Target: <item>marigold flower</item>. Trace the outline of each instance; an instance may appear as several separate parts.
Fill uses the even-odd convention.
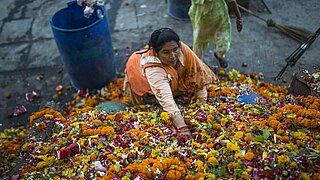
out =
[[[61,115],[61,113],[55,110],[48,108],[45,109],[32,114],[30,117],[30,127],[32,127],[34,123],[34,119],[35,120],[44,116],[49,117],[49,115],[52,120],[52,115],[55,119],[56,118],[60,120],[65,124],[66,124],[66,118]]]
[[[204,168],[203,165],[205,164],[200,160],[198,159],[195,164],[196,166],[196,170],[199,172],[203,172]]]
[[[235,159],[243,159],[245,157],[240,153],[235,153],[234,156]]]
[[[289,166],[291,167],[289,168],[296,169],[298,168],[298,164],[294,161],[292,161]]]
[[[227,165],[228,169],[238,169],[239,167],[239,165],[237,164],[238,163],[232,162]]]
[[[289,151],[293,151],[298,152],[299,150],[298,146],[292,143],[290,143],[286,145],[286,147]]]
[[[314,173],[312,177],[312,179],[317,180],[319,180],[320,178],[320,173]]]
[[[255,154],[251,152],[247,152],[244,157],[245,157],[246,160],[250,161],[254,158]]]
[[[277,156],[277,163],[281,165],[285,165],[289,163],[290,163],[290,158],[286,155],[279,155],[281,156]]]
[[[221,125],[216,123],[212,125],[214,127],[212,128],[218,131],[222,130],[221,129]]]
[[[243,138],[243,132],[239,131],[235,133],[235,134],[232,138],[232,139],[237,141],[238,140]]]
[[[252,140],[252,136],[244,136],[244,141],[247,142],[251,142]]]
[[[299,140],[306,141],[311,138],[308,136],[303,132],[295,132],[294,134],[294,138]]]
[[[221,119],[221,123],[220,121],[221,126],[225,126],[228,121],[228,119],[224,117],[222,118]]]
[[[186,180],[195,180],[196,179],[195,176],[194,176],[190,174],[186,176],[185,179]]]
[[[282,136],[281,139],[282,141],[287,142],[289,141],[289,137],[285,135],[286,136]]]
[[[250,177],[247,171],[243,171],[240,176],[240,179],[249,180],[250,178]]]
[[[215,167],[216,166],[220,163],[219,162],[215,157],[211,157],[208,159],[208,163]]]
[[[202,177],[202,180],[205,176],[206,175],[202,172],[197,172],[196,177],[197,180],[200,180]]]
[[[165,120],[165,122],[170,120],[170,116],[168,112],[161,112],[160,117],[164,122]]]
[[[301,174],[300,172],[299,179],[300,180],[310,180],[310,176],[307,174],[309,173],[303,172]]]
[[[238,145],[234,144],[231,142],[227,142],[227,146],[226,144],[227,148],[227,150],[232,151],[240,151],[240,147]]]
[[[173,170],[169,170],[166,176],[167,179],[170,180],[180,180],[181,178],[181,173],[179,171]]]

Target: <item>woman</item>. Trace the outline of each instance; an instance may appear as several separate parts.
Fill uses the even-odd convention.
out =
[[[180,135],[191,135],[188,127],[185,122],[177,105],[174,100],[174,96],[184,94],[195,94],[198,99],[205,103],[207,98],[206,84],[207,85],[218,80],[216,76],[192,51],[187,45],[180,41],[179,37],[172,29],[166,28],[162,28],[153,32],[149,41],[147,50],[144,50],[133,53],[129,58],[125,69],[126,76],[124,84],[124,88],[127,94],[132,98],[133,104],[143,104],[144,98],[149,95],[154,95],[163,109],[171,115],[173,123]]]
[[[207,49],[209,44],[212,43],[214,46],[214,54],[219,63],[222,68],[227,68],[228,64],[225,58],[225,53],[229,50],[230,46],[231,36],[231,27],[228,6],[235,15],[236,19],[237,30],[239,33],[242,29],[242,21],[241,16],[236,0],[192,0],[192,4],[189,10],[189,14],[191,21],[193,29],[193,49],[199,58],[201,58],[203,54]]]

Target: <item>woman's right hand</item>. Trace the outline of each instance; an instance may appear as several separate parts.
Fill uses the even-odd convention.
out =
[[[180,112],[177,112],[173,115],[172,120],[174,125],[175,125],[178,136],[182,136],[187,135],[191,137],[191,133],[188,125],[186,125],[185,121],[182,116]]]
[[[189,127],[188,126],[184,126],[182,127],[177,129],[178,137],[181,137],[186,136],[191,137],[191,133]]]

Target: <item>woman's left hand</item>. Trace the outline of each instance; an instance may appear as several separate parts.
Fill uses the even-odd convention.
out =
[[[219,84],[220,82],[220,81],[217,75],[215,73],[213,77],[213,81],[215,84]]]

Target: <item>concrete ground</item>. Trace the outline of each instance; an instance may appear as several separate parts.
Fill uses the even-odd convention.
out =
[[[1,0],[0,11],[0,130],[19,125],[28,125],[30,114],[45,106],[49,102],[62,109],[66,102],[70,100],[75,89],[67,90],[70,85],[70,79],[65,69],[63,60],[59,53],[51,28],[48,22],[59,9],[66,7],[67,0],[13,0],[9,1]],[[272,80],[286,64],[285,58],[289,56],[293,51],[299,47],[300,43],[285,35],[279,30],[273,27],[267,27],[266,23],[249,14],[242,12],[244,21],[243,30],[240,34],[235,30],[235,19],[232,14],[232,39],[231,48],[227,55],[229,62],[228,70],[236,69],[243,73],[263,72],[265,81],[281,85],[289,85],[292,79],[292,73],[297,72],[305,68],[310,69],[315,65],[320,67],[320,39],[316,40],[298,61],[295,67],[289,67],[280,81],[276,82]],[[123,72],[128,56],[135,50],[141,48],[146,44],[151,33],[156,29],[162,27],[171,27],[179,34],[182,41],[192,46],[192,29],[190,21],[178,20],[168,15],[167,11],[169,0],[111,0],[106,2],[109,26],[115,57],[116,68],[118,72]],[[318,0],[303,1],[299,0],[238,0],[239,4],[243,5],[256,14],[266,19],[271,19],[282,25],[289,25],[305,28],[313,33],[320,27],[320,5]],[[218,62],[214,59],[211,46],[203,60],[211,66],[216,66]],[[33,91],[40,95],[32,101],[27,101],[24,95]],[[18,116],[14,114],[16,108],[23,107],[27,108],[27,112]],[[55,88],[61,84],[64,88],[62,95],[57,95]],[[247,67],[242,66],[246,63]]]

